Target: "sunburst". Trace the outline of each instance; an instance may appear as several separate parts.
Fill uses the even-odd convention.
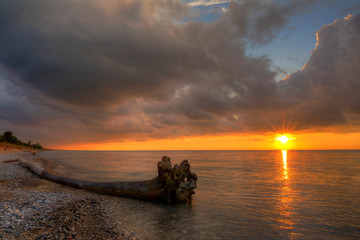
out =
[[[286,134],[277,134],[275,137],[275,141],[281,142],[282,144],[286,144],[290,141],[294,140],[296,138],[289,133],[284,133]]]

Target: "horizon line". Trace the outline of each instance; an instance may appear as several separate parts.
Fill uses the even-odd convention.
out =
[[[91,151],[95,152],[104,151],[130,151],[152,151],[156,152],[163,151],[280,151],[284,150],[291,151],[360,151],[360,149],[222,149],[224,150],[218,149],[209,150],[205,149],[187,150],[186,149],[178,150],[91,150],[79,149],[73,150],[75,149],[70,150],[64,149],[47,149],[41,151]]]

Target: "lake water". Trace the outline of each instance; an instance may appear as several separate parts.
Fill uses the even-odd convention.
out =
[[[69,177],[85,180],[97,181],[144,180],[157,176],[157,163],[165,155],[170,156],[173,164],[189,159],[192,171],[198,175],[198,187],[191,203],[171,205],[119,198],[117,213],[122,216],[122,224],[137,232],[145,239],[291,239],[360,239],[360,151],[294,151],[110,151],[106,152],[72,151],[55,151],[41,152],[39,156],[55,161],[58,165],[55,170]]]

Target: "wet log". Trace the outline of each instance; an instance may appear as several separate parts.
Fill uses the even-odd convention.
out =
[[[19,159],[15,159],[11,160],[4,160],[3,163],[12,163],[19,162]]]
[[[158,162],[158,176],[152,179],[143,181],[111,182],[96,182],[86,181],[63,177],[50,172],[46,170],[36,163],[36,161],[22,158],[20,160],[20,164],[24,167],[28,168],[38,175],[42,178],[58,183],[93,192],[118,196],[125,197],[165,202],[171,203],[186,202],[190,200],[192,195],[195,193],[194,190],[197,186],[197,174],[190,172],[190,165],[186,159],[179,165],[172,166],[169,156],[164,156],[160,162]]]

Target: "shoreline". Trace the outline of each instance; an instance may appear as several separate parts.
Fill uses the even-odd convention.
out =
[[[83,190],[76,189],[39,178],[37,175],[19,165],[16,161],[12,161],[24,154],[29,154],[29,151],[19,150],[12,150],[8,151],[0,151],[0,203],[0,239],[110,239],[133,240],[141,238],[134,232],[125,231],[123,226],[112,217],[110,206],[121,199],[116,199],[99,194],[87,192]]]

